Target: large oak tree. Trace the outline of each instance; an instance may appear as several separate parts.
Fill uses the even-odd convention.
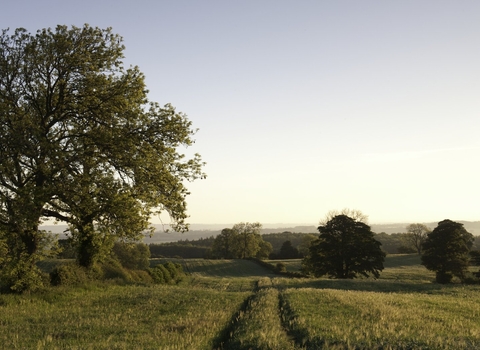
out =
[[[334,216],[323,225],[318,227],[320,234],[319,238],[311,243],[309,250],[309,254],[304,260],[303,264],[306,271],[318,277],[326,275],[335,278],[354,278],[360,275],[366,276],[373,275],[376,279],[383,269],[383,265],[385,254],[381,249],[381,243],[374,239],[374,234],[368,225],[361,221],[342,214]]]
[[[436,281],[439,283],[450,283],[454,275],[463,280],[469,265],[470,256],[469,253],[474,241],[473,235],[466,230],[461,223],[455,222],[447,219],[439,222],[436,228],[428,234],[426,239],[422,245],[422,257],[421,255],[422,264],[428,269],[436,273]]]
[[[39,277],[34,265],[42,254],[41,248],[44,235],[38,228],[42,220],[49,218],[66,222],[79,247],[79,263],[90,267],[101,255],[102,247],[111,247],[115,238],[137,239],[148,226],[148,219],[153,214],[164,211],[170,214],[174,228],[178,230],[186,230],[186,197],[188,193],[184,183],[204,176],[199,154],[187,159],[180,149],[192,145],[195,131],[186,116],[170,105],[161,106],[148,100],[144,77],[137,67],[124,68],[122,38],[108,29],[94,28],[87,25],[81,28],[58,26],[54,29],[42,29],[31,35],[24,29],[16,29],[12,35],[5,29],[0,36],[0,219],[1,241],[6,242],[8,257],[3,260],[2,273],[14,289],[24,289]]]

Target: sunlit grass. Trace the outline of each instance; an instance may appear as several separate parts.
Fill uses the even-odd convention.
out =
[[[246,310],[239,315],[235,330],[232,332],[230,341],[225,345],[225,349],[257,349],[261,350],[270,349],[275,350],[290,349],[294,349],[293,342],[290,340],[282,327],[279,310],[278,290],[271,288],[263,288],[250,300]]]
[[[480,348],[480,286],[442,285],[434,283],[434,274],[421,266],[419,255],[388,255],[380,279],[339,280],[324,278],[281,278],[252,261],[230,260],[177,259],[190,274],[177,285],[154,286],[116,285],[116,281],[94,282],[82,288],[52,287],[33,295],[0,295],[0,347],[8,349],[212,349],[222,344],[231,349],[293,349],[293,338],[297,349],[401,349],[469,349]],[[298,268],[302,260],[285,261],[288,270]],[[51,268],[55,262],[46,262],[45,269]],[[166,261],[154,259],[152,265]]]
[[[353,348],[357,347],[369,349],[382,348],[390,349],[405,348],[463,349],[480,347],[480,287],[455,287],[436,294],[404,293],[387,293],[309,288],[301,289],[287,289],[283,294],[290,311],[290,325],[293,330],[305,337],[305,343],[310,349],[320,345],[326,348]]]
[[[131,349],[210,349],[223,329],[227,326],[232,316],[251,292],[229,292],[177,286],[159,286],[149,287],[127,286],[110,286],[106,288],[53,290],[47,294],[27,296],[1,295],[0,300],[0,344],[6,349]]]

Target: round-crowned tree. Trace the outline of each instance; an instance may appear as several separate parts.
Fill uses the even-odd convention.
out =
[[[436,273],[436,281],[439,283],[450,283],[455,275],[463,281],[469,262],[469,253],[474,241],[473,235],[466,230],[461,223],[455,222],[447,219],[439,222],[437,226],[433,231],[429,233],[425,241],[422,245],[422,264],[428,269]]]
[[[52,219],[68,224],[70,234],[77,247],[78,264],[89,268],[108,256],[116,240],[134,241],[143,237],[151,216],[163,212],[169,213],[174,229],[182,231],[187,229],[186,199],[188,191],[184,183],[204,177],[200,155],[186,157],[182,151],[192,144],[195,131],[187,117],[168,104],[162,107],[157,103],[149,100],[143,73],[136,67],[125,67],[123,61],[124,48],[121,37],[109,29],[94,28],[86,25],[81,28],[76,27],[58,26],[54,29],[44,29],[32,34],[21,28],[11,33],[7,30],[0,31],[0,238],[6,244],[6,258],[1,264],[0,271],[10,290],[23,291],[41,283],[42,279],[36,263],[46,255],[46,236],[38,227],[43,220]]]
[[[335,216],[318,229],[321,233],[319,238],[310,245],[309,251],[309,255],[305,258],[303,263],[305,271],[313,274],[318,277],[326,275],[335,278],[354,278],[360,275],[367,277],[372,275],[377,279],[383,269],[383,265],[385,254],[381,249],[381,243],[374,239],[374,234],[369,226],[363,222],[354,219],[344,214]]]

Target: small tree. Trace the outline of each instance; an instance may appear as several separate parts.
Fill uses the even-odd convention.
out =
[[[278,258],[283,259],[296,259],[300,256],[299,255],[298,249],[293,246],[290,240],[286,240],[282,245],[280,249],[280,254],[279,252]]]
[[[123,267],[130,269],[140,269],[144,270],[148,268],[150,264],[150,252],[149,248],[146,244],[142,243],[135,243],[115,242],[113,249],[113,252],[120,262]]]
[[[220,235],[216,236],[212,249],[212,255],[217,258],[237,258],[242,259],[256,257],[262,259],[267,258],[273,249],[270,243],[264,241],[260,235],[261,225],[260,223],[253,223],[243,222],[234,225],[231,229],[227,228],[223,229]]]
[[[320,222],[320,226],[324,226],[331,220],[335,217],[340,215],[344,215],[349,217],[355,220],[360,222],[367,223],[368,221],[368,216],[359,210],[355,209],[345,208],[340,211],[338,210],[332,210],[327,213],[324,218]]]
[[[256,222],[256,223],[243,222],[234,225],[232,229],[237,235],[236,243],[237,251],[237,257],[243,259],[253,257],[255,257],[260,249],[260,243],[262,240],[260,233],[262,226],[260,223]]]
[[[321,234],[319,239],[311,243],[309,256],[304,259],[304,269],[318,277],[326,275],[336,278],[355,278],[359,274],[367,277],[371,274],[378,279],[381,270],[383,270],[383,265],[385,254],[380,248],[381,243],[374,239],[374,235],[369,226],[348,216],[342,214],[335,216],[331,219],[323,226],[318,227]]]
[[[436,273],[436,281],[439,283],[450,283],[454,275],[464,281],[466,271],[469,264],[469,252],[473,244],[474,238],[472,234],[466,231],[462,224],[449,220],[442,220],[433,231],[429,233],[422,247],[423,254],[421,258],[424,266],[428,269]]]
[[[224,228],[221,232],[215,239],[212,248],[212,255],[217,258],[231,259],[236,257],[236,251],[237,247],[236,246],[238,233],[233,230],[229,228]]]
[[[471,259],[470,264],[476,266],[480,266],[480,250],[472,250],[470,253]],[[479,271],[474,273],[475,276],[479,278],[480,278],[480,269]]]
[[[312,234],[305,234],[304,236],[303,234],[302,240],[298,247],[297,247],[300,257],[306,257],[309,253],[309,248],[312,242],[313,242],[318,238],[316,235]]]
[[[414,248],[420,256],[422,252],[422,245],[426,239],[427,236],[431,231],[426,225],[418,223],[414,224],[411,224],[406,227],[407,231],[405,238],[406,243]]]
[[[259,249],[255,257],[259,259],[268,259],[273,250],[272,244],[270,242],[264,241],[261,237],[261,239],[259,242]]]

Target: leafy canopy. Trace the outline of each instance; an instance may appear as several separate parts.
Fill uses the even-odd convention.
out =
[[[469,253],[474,241],[473,235],[466,230],[461,223],[455,222],[447,219],[439,222],[436,228],[431,232],[428,235],[422,246],[422,264],[429,270],[436,272],[436,281],[439,283],[450,283],[454,275],[463,280],[468,267],[470,258]]]
[[[242,259],[255,257],[261,259],[268,258],[273,249],[271,244],[263,240],[260,234],[262,225],[257,222],[255,223],[243,222],[235,224],[232,228],[226,228],[215,238],[212,249],[212,256],[219,258],[238,258]]]
[[[364,223],[346,215],[341,214],[333,217],[327,222],[323,226],[319,226],[320,236],[317,240],[313,241],[309,249],[309,254],[304,260],[304,269],[318,277],[326,275],[335,278],[354,278],[360,275],[367,277],[372,274],[377,279],[383,268],[385,253],[380,249],[381,243],[374,239],[374,235],[369,226]]]
[[[200,155],[187,159],[180,149],[192,145],[194,132],[187,117],[168,104],[162,107],[148,100],[144,76],[137,67],[124,67],[122,38],[110,29],[93,28],[86,24],[83,28],[60,26],[53,29],[43,29],[31,34],[21,28],[10,34],[8,30],[2,30],[0,37],[0,224],[13,266],[20,266],[19,260],[29,261],[27,269],[33,268],[40,252],[42,238],[37,228],[43,219],[55,219],[69,224],[71,234],[78,244],[80,263],[88,267],[109,250],[117,238],[137,240],[147,227],[150,216],[164,211],[169,213],[175,230],[187,230],[186,197],[188,193],[184,182],[204,177]]]

